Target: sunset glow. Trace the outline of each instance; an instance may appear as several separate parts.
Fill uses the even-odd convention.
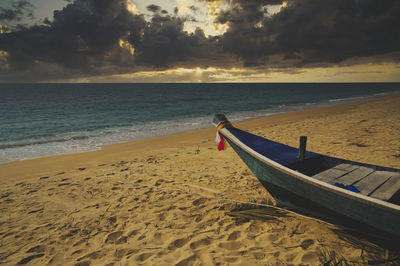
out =
[[[308,0],[287,1],[197,0],[145,1],[113,0],[102,6],[88,0],[61,1],[57,0],[46,6],[41,3],[17,2],[9,0],[0,4],[0,82],[22,81],[31,82],[91,81],[156,82],[327,82],[400,81],[399,44],[395,36],[399,36],[399,19],[396,12],[398,5],[393,6],[361,1],[345,1],[343,5]]]

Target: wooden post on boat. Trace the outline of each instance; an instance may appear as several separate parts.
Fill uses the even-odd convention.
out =
[[[300,140],[299,153],[298,158],[300,161],[304,161],[305,159],[306,148],[307,136],[300,136]]]

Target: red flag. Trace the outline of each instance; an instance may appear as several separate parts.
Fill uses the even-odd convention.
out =
[[[221,133],[217,132],[217,138],[219,139],[218,146],[218,150],[220,151],[225,150],[226,146],[225,144],[225,140]]]

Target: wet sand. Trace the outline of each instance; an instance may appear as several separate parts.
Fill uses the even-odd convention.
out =
[[[221,152],[217,151],[215,141],[215,129],[211,128],[174,135],[111,146],[98,151],[15,162],[0,165],[0,263],[7,265],[23,264],[42,265],[211,265],[221,264],[264,265],[343,263],[365,264],[371,262],[389,260],[396,255],[377,244],[347,233],[340,227],[283,210],[264,208],[253,210],[250,219],[231,215],[233,209],[247,210],[257,206],[248,203],[272,204],[273,200],[231,148]],[[308,135],[308,150],[362,162],[400,168],[400,95],[391,95],[367,101],[276,115],[235,124],[240,128],[292,146],[297,146],[299,135]]]

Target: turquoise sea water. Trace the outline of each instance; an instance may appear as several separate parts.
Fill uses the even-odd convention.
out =
[[[72,153],[93,150],[109,145],[145,138],[153,137],[212,126],[210,122],[215,112],[224,112],[234,122],[281,112],[285,112],[319,106],[338,104],[343,102],[361,100],[367,97],[396,92],[400,92],[400,83],[313,84],[254,84],[237,83],[233,84],[0,84],[0,163],[66,153]]]

